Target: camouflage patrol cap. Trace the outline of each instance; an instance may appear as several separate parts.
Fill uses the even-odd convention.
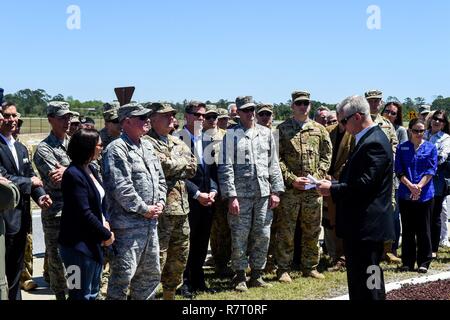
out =
[[[48,103],[47,108],[47,116],[56,117],[61,117],[67,114],[73,115],[73,112],[69,110],[70,106],[69,103],[65,102],[57,101],[52,101]]]
[[[143,107],[142,104],[136,103],[130,103],[120,107],[118,110],[118,117],[120,122],[124,120],[125,118],[130,117],[135,117],[140,116],[147,115],[152,111],[148,109]]]
[[[218,119],[225,118],[230,118],[229,114],[228,116],[228,112],[227,110],[222,108],[219,108],[217,109]]]
[[[15,208],[18,204],[20,200],[20,193],[16,186],[14,184],[10,183],[0,183],[0,210],[7,210]]]
[[[205,114],[218,114],[217,106],[215,105],[206,105],[206,110]]]
[[[103,113],[104,120],[107,122],[110,122],[118,119],[118,108],[114,108],[109,110],[108,110],[104,112]]]
[[[114,101],[112,102],[108,102],[103,105],[103,112],[104,112],[114,109],[118,109],[120,107],[120,103],[118,101]]]
[[[419,113],[422,114],[430,113],[431,111],[431,106],[429,105],[424,104],[420,106],[419,107]]]
[[[268,103],[261,103],[257,105],[257,110],[256,108],[257,113],[264,112],[262,111],[267,111],[271,113],[273,113],[273,105]]]
[[[256,107],[256,105],[253,100],[253,97],[251,96],[240,96],[236,98],[236,105],[239,111],[247,108]]]
[[[290,95],[292,96],[292,100],[293,102],[300,101],[310,101],[310,93],[306,91],[295,91]]]
[[[368,99],[382,99],[382,92],[378,90],[370,90],[365,93],[365,98]]]
[[[156,103],[152,103],[148,108],[151,110],[152,114],[157,113],[161,114],[168,113],[172,113],[176,114],[178,112],[168,103],[164,103],[154,102]]]

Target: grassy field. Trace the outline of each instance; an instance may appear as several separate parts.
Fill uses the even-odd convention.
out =
[[[50,130],[50,126],[47,118],[20,118],[24,121],[21,130],[21,134],[29,134],[44,133],[48,133]],[[104,124],[104,119],[102,118],[94,118],[94,120],[98,129],[103,128]]]
[[[277,281],[275,274],[266,275],[265,278],[269,283],[274,284],[272,288],[265,289],[261,288],[250,288],[248,292],[242,293],[234,291],[231,280],[225,280],[216,278],[212,269],[208,269],[206,275],[208,284],[219,292],[212,294],[200,294],[194,298],[198,300],[317,300],[328,299],[342,295],[347,294],[347,281],[345,272],[323,272],[326,278],[322,280],[302,277],[299,272],[292,272],[293,283],[289,284],[282,284]],[[392,265],[382,264],[386,283],[399,281],[419,276],[418,272],[399,272],[396,265]],[[450,271],[450,248],[441,249],[437,258],[432,263],[427,275],[438,273],[445,271]],[[327,258],[322,258],[318,270],[323,271],[328,267]],[[419,275],[422,277],[426,275]]]

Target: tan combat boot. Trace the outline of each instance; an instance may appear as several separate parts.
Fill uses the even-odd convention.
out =
[[[286,283],[292,283],[292,280],[288,272],[286,271],[280,271],[278,272],[277,273],[277,278],[279,282]]]
[[[325,279],[325,276],[321,273],[316,270],[313,270],[309,271],[303,272],[303,276],[306,277],[311,277],[317,279]]]
[[[249,283],[249,287],[258,287],[269,288],[273,286],[262,279],[261,272],[262,274],[261,270],[252,270],[251,275],[251,277]]]
[[[177,291],[173,290],[163,289],[163,300],[175,300],[175,292]]]

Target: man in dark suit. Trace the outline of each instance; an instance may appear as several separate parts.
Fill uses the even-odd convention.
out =
[[[20,277],[24,263],[23,263],[26,239],[27,234],[31,227],[30,196],[42,208],[48,207],[53,203],[42,187],[42,181],[35,175],[25,146],[19,142],[15,141],[12,135],[15,131],[18,121],[18,116],[16,106],[11,103],[7,103],[2,106],[2,111],[4,119],[0,129],[0,165],[1,171],[5,172],[4,176],[17,186],[20,191],[21,200],[16,208],[4,212],[3,217],[4,217],[6,232],[5,240],[6,246],[6,272],[9,289],[9,300],[21,300],[20,283]]]
[[[337,236],[343,239],[346,261],[349,296],[351,300],[385,300],[385,291],[383,273],[379,265],[383,254],[383,242],[394,238],[394,230],[392,218],[393,210],[391,198],[392,192],[393,162],[392,148],[385,134],[372,120],[370,116],[370,108],[364,97],[358,96],[353,96],[344,100],[337,108],[340,123],[345,126],[346,130],[355,137],[355,147],[349,158],[337,183],[333,184],[327,180],[320,181],[317,186],[320,193],[324,196],[331,195],[336,204],[336,230]]]
[[[202,102],[192,101],[187,106],[185,110],[185,128],[176,135],[185,142],[190,147],[193,154],[196,155],[198,164],[196,174],[193,178],[186,180],[190,210],[188,215],[190,228],[190,246],[187,265],[184,274],[184,282],[182,294],[189,295],[190,292],[201,291],[209,291],[206,285],[204,277],[203,266],[207,253],[213,214],[211,207],[217,194],[218,189],[217,184],[212,178],[212,165],[214,162],[214,154],[203,155],[208,143],[203,141],[202,129],[207,106]]]

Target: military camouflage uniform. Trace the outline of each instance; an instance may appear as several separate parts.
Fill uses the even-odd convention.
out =
[[[48,269],[50,280],[50,288],[57,294],[63,292],[66,288],[65,270],[60,256],[58,250],[58,240],[63,202],[61,184],[53,184],[48,173],[56,169],[57,163],[65,167],[70,166],[70,160],[67,154],[68,140],[68,136],[62,142],[51,132],[49,136],[39,144],[34,155],[34,163],[40,175],[43,182],[45,191],[49,194],[53,202],[52,206],[46,210],[42,210],[41,216],[45,239],[46,251],[48,255]]]
[[[211,253],[214,259],[216,272],[222,275],[226,273],[226,269],[231,257],[231,235],[229,226],[227,221],[228,205],[228,200],[220,197],[220,187],[219,190],[219,197],[217,197],[213,207],[213,219],[211,229],[210,241]],[[218,128],[216,129],[211,129],[204,132],[204,140],[213,142],[204,150],[204,154],[211,150],[211,155],[214,151],[214,160],[216,164],[213,170],[217,170],[217,166],[219,162],[220,145],[227,131],[219,128]],[[215,173],[215,178],[218,182],[217,172]]]
[[[323,126],[309,119],[302,125],[293,118],[287,120],[278,126],[279,134],[280,164],[287,190],[281,199],[280,212],[278,223],[276,258],[280,273],[289,270],[293,259],[294,247],[294,234],[297,221],[299,221],[302,230],[301,247],[301,258],[302,270],[306,273],[316,269],[319,262],[319,251],[318,242],[321,228],[322,210],[322,197],[314,190],[301,191],[293,188],[292,184],[297,177],[306,177],[309,173],[317,179],[324,179],[330,167],[332,152],[332,147],[328,132]]]
[[[126,300],[128,289],[132,300],[146,300],[154,298],[161,278],[159,255],[159,244],[157,230],[157,220],[153,219],[149,220],[143,217],[149,210],[149,206],[159,203],[165,204],[167,187],[159,159],[155,155],[152,145],[148,140],[141,140],[140,145],[134,144],[124,132],[120,138],[112,142],[107,148],[103,156],[103,177],[107,201],[111,204],[110,209],[110,222],[111,228],[115,235],[115,241],[113,245],[114,255],[111,261],[111,275],[108,286],[107,299],[114,300]]]
[[[104,128],[99,131],[99,132],[102,142],[104,148],[105,148],[113,141],[117,139],[108,134],[107,130],[108,129]]]
[[[166,179],[167,187],[167,194],[166,207],[162,216],[160,216],[158,223],[158,232],[160,248],[160,262],[162,271],[161,282],[164,290],[173,291],[182,283],[183,278],[182,276],[187,262],[189,250],[189,234],[190,230],[189,226],[188,217],[189,207],[188,196],[185,183],[185,179],[192,178],[195,174],[197,167],[197,162],[195,157],[185,143],[178,138],[170,135],[166,137],[161,137],[153,130],[151,130],[148,137],[143,138],[150,140],[159,159]]]
[[[386,135],[392,147],[393,153],[395,157],[395,155],[398,143],[398,139],[396,133],[395,128],[391,122],[379,114],[375,114],[377,115],[371,115],[372,119],[376,124],[380,126],[380,127]]]
[[[283,181],[276,151],[276,146],[274,138],[270,129],[259,125],[247,130],[240,125],[233,130],[228,130],[222,144],[223,161],[219,161],[218,172],[220,187],[223,197],[227,199],[237,197],[240,208],[240,215],[234,215],[228,214],[228,220],[231,231],[232,247],[231,266],[234,271],[241,271],[246,269],[250,263],[251,270],[262,270],[265,266],[270,235],[270,228],[272,220],[272,211],[268,209],[269,205],[269,197],[271,193],[279,193],[284,191]]]

